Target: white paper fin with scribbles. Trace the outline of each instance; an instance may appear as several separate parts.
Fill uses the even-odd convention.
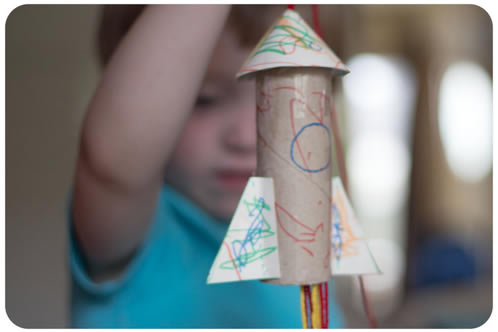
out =
[[[333,197],[332,214],[331,261],[332,276],[376,274],[382,273],[381,272],[368,246],[363,231],[358,223],[350,202],[345,192],[340,178],[334,177],[332,181],[332,193]]]
[[[273,178],[251,177],[243,193],[220,249],[211,268],[208,278],[207,283],[216,283],[246,280],[280,278],[280,269],[278,251],[276,220],[274,209],[274,199]]]

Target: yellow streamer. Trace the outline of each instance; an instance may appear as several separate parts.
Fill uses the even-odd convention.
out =
[[[321,323],[321,316],[322,314],[319,288],[319,284],[313,284],[312,287],[311,295],[312,301],[312,308],[313,308],[311,316],[312,323],[312,327],[315,328],[322,328]]]
[[[302,321],[302,325],[304,329],[307,329],[308,327],[308,320],[306,308],[306,299],[305,295],[304,286],[301,286],[300,289],[301,308]]]

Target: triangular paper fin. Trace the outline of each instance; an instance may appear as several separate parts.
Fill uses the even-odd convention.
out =
[[[209,273],[207,283],[215,283],[247,280],[280,278],[280,269],[278,252],[276,220],[274,208],[275,204],[273,178],[251,177],[243,193],[225,237]]]
[[[333,197],[332,214],[332,223],[331,227],[332,231],[331,242],[331,271],[333,276],[350,275],[379,274],[381,272],[369,248],[363,231],[356,219],[356,217],[349,200],[345,192],[341,181],[339,177],[332,178],[332,193]]]

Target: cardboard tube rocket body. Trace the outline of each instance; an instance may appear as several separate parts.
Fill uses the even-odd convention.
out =
[[[225,237],[208,276],[208,283],[249,280],[264,280],[269,283],[288,285],[306,285],[326,282],[334,275],[356,275],[381,273],[366,243],[351,206],[339,179],[331,180],[332,152],[331,143],[332,75],[346,75],[349,71],[339,59],[294,10],[287,10],[265,34],[237,74],[238,78],[256,79],[257,121],[257,163],[256,177],[250,177]],[[342,255],[342,239],[339,233],[347,229],[346,239],[354,246],[357,255]],[[332,209],[338,218],[332,223]],[[332,201],[332,190],[335,196]]]
[[[325,282],[331,278],[330,265],[331,173],[331,140],[330,111],[332,75],[329,68],[295,67],[264,70],[256,73],[258,146],[258,156],[257,176],[273,177],[275,194],[275,209],[278,225],[278,242],[281,278],[268,282],[282,284],[307,284]]]
[[[331,278],[330,262],[331,220],[331,167],[332,163],[330,114],[331,106],[332,75],[345,75],[350,71],[326,44],[300,16],[295,10],[286,10],[262,38],[237,74],[238,78],[256,78],[257,107],[258,153],[257,176],[273,178],[279,254],[280,278],[268,282],[280,284],[294,284],[298,285],[325,282]]]

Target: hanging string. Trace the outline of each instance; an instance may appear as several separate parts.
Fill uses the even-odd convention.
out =
[[[377,323],[374,315],[369,304],[368,298],[365,290],[363,278],[361,275],[359,276],[360,290],[362,298],[363,307],[366,313],[370,328],[377,328]]]
[[[324,283],[308,285],[302,285],[300,288],[300,303],[302,323],[303,328],[307,329],[310,328],[316,329],[323,328],[327,329],[329,325],[328,314],[328,283],[324,281]]]
[[[332,123],[334,140],[336,147],[338,162],[339,166],[339,170],[346,193],[349,193],[347,173],[344,160],[344,155],[340,138],[339,128],[334,105],[332,103],[331,108],[331,119]],[[367,294],[365,290],[363,276],[358,276],[360,287],[360,291],[362,299],[362,304],[368,320],[370,328],[377,328],[377,323],[374,315],[369,304],[368,298]]]
[[[332,132],[334,140],[336,147],[336,153],[338,161],[340,177],[342,180],[343,185],[346,193],[349,193],[348,182],[345,165],[344,158],[344,154],[341,142],[338,121],[336,116],[336,112],[335,107],[333,103],[331,103],[331,112]]]
[[[328,282],[320,284],[313,284],[311,292],[309,285],[303,285],[300,290],[301,294],[301,309],[303,328],[328,328]],[[348,184],[343,152],[337,120],[334,105],[332,104],[331,116],[334,139],[336,147],[339,164],[339,170],[345,190],[348,194]],[[363,276],[358,276],[359,280],[363,306],[371,328],[377,328],[377,322],[371,310],[364,285]],[[323,40],[323,34],[319,20],[318,5],[312,5],[313,24],[316,32]],[[288,9],[295,10],[295,5],[288,5]]]
[[[321,328],[321,317],[322,313],[320,299],[319,285],[317,284],[313,284],[312,287],[312,327],[315,328]]]
[[[312,9],[312,16],[314,28],[315,32],[323,39],[323,33],[319,22],[319,18],[318,5],[314,4],[316,5],[311,5]]]
[[[300,289],[300,295],[301,307],[301,311],[302,325],[304,329],[308,329],[309,328],[308,323],[307,306],[306,303],[306,299],[305,295],[304,286],[301,286]]]
[[[305,285],[304,287],[306,302],[307,308],[306,306],[307,312],[307,325],[311,328],[313,328],[312,323],[312,314],[313,308],[311,296],[311,291],[309,285]]]
[[[328,282],[323,282],[325,283],[320,284],[319,289],[320,287],[321,305],[322,310],[321,315],[322,313],[321,322],[322,328],[328,329]]]

